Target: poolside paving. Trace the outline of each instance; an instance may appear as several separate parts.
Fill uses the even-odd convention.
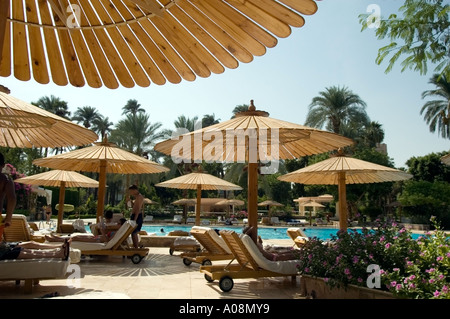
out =
[[[42,280],[39,284],[34,286],[32,294],[23,294],[23,284],[17,285],[12,281],[0,282],[0,299],[27,299],[40,298],[45,295],[55,293],[61,298],[75,299],[82,298],[111,299],[116,298],[129,299],[303,299],[300,295],[300,278],[294,284],[289,277],[264,278],[254,279],[236,279],[234,287],[229,293],[222,292],[217,281],[208,283],[199,269],[200,265],[194,263],[189,266],[185,266],[177,251],[171,256],[167,247],[150,247],[150,254],[138,264],[133,264],[130,259],[119,256],[99,256],[86,258],[71,268],[67,279]],[[292,244],[292,240],[267,240],[266,243],[279,244],[287,246]]]

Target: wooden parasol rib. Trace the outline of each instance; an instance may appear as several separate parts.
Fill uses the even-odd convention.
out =
[[[48,147],[71,146],[75,145],[80,146],[88,144],[97,140],[98,136],[92,131],[38,107],[24,102],[0,91],[0,145],[8,147],[28,148],[35,147]]]
[[[204,77],[224,72],[225,68],[236,68],[240,62],[251,62],[253,57],[265,54],[266,49],[276,46],[278,38],[288,37],[294,28],[302,27],[305,23],[304,15],[312,15],[318,10],[315,0],[149,0],[100,0],[96,1],[80,0],[3,0],[0,6],[0,77],[13,75],[20,80],[27,81],[33,78],[39,83],[53,82],[58,85],[88,86],[96,88],[103,86],[110,88],[139,86],[146,87],[151,84],[178,83],[183,79],[191,81],[198,77]]]

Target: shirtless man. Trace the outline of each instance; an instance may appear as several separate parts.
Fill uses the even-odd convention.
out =
[[[137,228],[133,231],[132,236],[133,244],[135,248],[139,248],[138,245],[138,233],[141,229],[143,222],[143,211],[144,197],[139,191],[137,185],[133,185],[129,187],[129,194],[134,197],[134,201],[130,218],[130,220],[134,220],[137,224]]]
[[[4,233],[3,232],[3,227],[10,227],[13,212],[16,205],[16,197],[14,183],[12,180],[3,173],[0,173],[0,234]],[[0,153],[0,171],[2,171],[5,165],[4,155]],[[4,204],[5,198],[7,203],[6,210],[6,216],[3,218],[2,213],[4,206],[5,202]]]

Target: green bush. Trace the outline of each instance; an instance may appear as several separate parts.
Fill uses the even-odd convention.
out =
[[[381,289],[390,291],[399,297],[414,298],[450,298],[449,290],[450,284],[449,274],[450,258],[449,237],[436,225],[436,231],[416,240],[412,239],[410,231],[394,223],[379,225],[373,229],[364,228],[359,232],[355,230],[340,231],[328,242],[315,238],[311,238],[300,252],[298,269],[300,273],[323,278],[330,286],[344,286],[351,284],[362,286],[367,286],[368,272],[369,265],[377,265],[380,270],[380,276],[383,283]]]

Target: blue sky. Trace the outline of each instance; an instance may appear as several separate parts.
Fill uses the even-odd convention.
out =
[[[174,120],[180,115],[191,117],[213,114],[222,121],[230,119],[232,111],[236,105],[247,104],[253,99],[257,108],[269,112],[271,117],[304,125],[310,101],[328,86],[345,86],[358,95],[367,103],[367,112],[371,120],[381,123],[384,130],[388,153],[397,167],[404,167],[406,160],[413,156],[421,156],[434,152],[450,150],[450,141],[431,134],[419,111],[425,102],[421,97],[421,92],[434,88],[428,82],[433,70],[431,65],[428,74],[422,76],[418,72],[407,70],[402,73],[399,65],[386,75],[387,62],[380,65],[375,64],[378,49],[386,43],[376,39],[373,29],[361,32],[358,15],[367,11],[369,5],[375,4],[380,8],[382,17],[387,16],[403,4],[403,0],[324,0],[318,2],[319,10],[315,15],[305,17],[305,27],[293,29],[290,37],[281,39],[276,47],[268,50],[264,56],[257,57],[250,63],[242,64],[236,69],[227,69],[223,74],[214,74],[207,78],[199,78],[192,82],[183,81],[179,84],[151,85],[147,88],[94,89],[90,88],[59,87],[52,84],[43,85],[34,81],[22,82],[12,77],[0,78],[0,83],[9,88],[13,96],[27,102],[37,101],[40,97],[54,95],[68,102],[71,113],[79,107],[88,105],[96,108],[115,123],[121,118],[122,108],[129,99],[136,99],[150,115],[151,122],[161,122],[164,128],[172,129]]]

